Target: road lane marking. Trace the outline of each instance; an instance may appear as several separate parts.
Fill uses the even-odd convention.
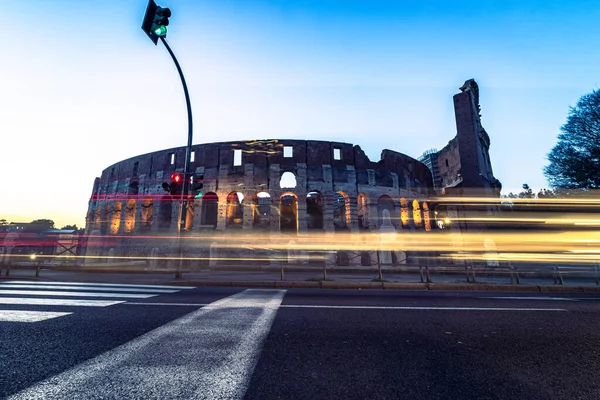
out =
[[[6,281],[6,283],[16,284],[21,283],[27,284],[44,285],[50,284],[63,286],[64,285],[68,286],[72,285],[79,286],[95,286],[118,287],[126,287],[153,288],[176,289],[193,289],[197,287],[193,286],[166,285],[164,285],[129,284],[103,283],[70,282],[39,281],[24,281],[12,280],[10,281]]]
[[[11,310],[0,310],[0,322],[26,322],[30,323],[34,322],[38,322],[67,315],[72,314],[71,312],[47,312],[33,311]]]
[[[281,308],[295,308],[340,309],[368,309],[383,310],[387,309],[394,310],[435,310],[458,311],[567,311],[566,309],[556,308],[527,308],[505,307],[447,307],[425,306],[344,306],[322,305],[282,305]]]
[[[336,305],[285,305],[278,306],[278,308],[304,308],[327,309],[363,309],[367,310],[371,309],[376,310],[437,310],[460,311],[567,311],[567,309],[557,308],[533,308],[511,307],[446,307],[424,306],[374,306]],[[141,302],[133,302],[127,301],[125,305],[163,306],[174,306],[197,307],[209,306],[209,304],[199,303],[189,303]]]
[[[519,300],[538,300],[559,301],[577,301],[577,299],[573,298],[556,297],[536,296],[518,297],[520,296],[488,296],[484,297],[477,297],[480,299],[496,299]]]
[[[39,291],[17,290],[10,289],[6,290],[0,290],[0,295],[22,295],[45,296],[62,296],[85,297],[99,297],[122,298],[149,298],[157,296],[156,294],[146,294],[114,293],[86,292],[80,292],[72,291],[74,292],[62,291]]]
[[[244,396],[264,343],[286,291],[270,289],[248,289],[217,301],[170,322],[131,341],[34,385],[9,399],[23,399],[124,398],[183,398],[206,399],[240,399]]]
[[[600,297],[589,298],[585,298],[579,297],[575,299],[580,300],[600,300]]]
[[[99,307],[105,307],[123,303],[125,303],[125,300],[118,301],[100,300],[91,300],[69,299],[26,298],[20,298],[0,297],[0,304],[7,305],[34,305],[57,306],[76,306]]]
[[[169,289],[171,290],[163,289],[141,288],[103,287],[79,286],[42,285],[22,284],[8,284],[0,283],[0,291],[6,288],[13,289],[11,288],[22,289],[51,289],[74,290],[88,290],[101,291],[124,292],[158,293],[162,294],[179,292],[179,290]]]

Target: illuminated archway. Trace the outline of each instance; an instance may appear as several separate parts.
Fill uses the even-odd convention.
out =
[[[401,198],[400,201],[400,215],[401,223],[403,227],[409,227],[410,223],[409,205],[408,202],[406,198]]]
[[[351,220],[349,196],[345,192],[339,191],[334,194],[334,211],[333,215],[334,219],[334,226],[335,230],[345,230],[349,229]]]
[[[422,216],[420,206],[418,201],[414,200],[412,203],[413,211],[413,221],[416,229],[422,227]]]
[[[358,227],[361,231],[362,230],[368,229],[369,225],[369,218],[368,199],[367,195],[363,193],[359,193],[357,200],[358,204],[357,205]]]
[[[243,223],[243,205],[242,205],[244,197],[241,192],[231,192],[227,197],[226,202],[227,206],[226,213],[226,227],[242,227]]]
[[[114,235],[118,233],[120,225],[121,220],[122,204],[120,201],[118,201],[114,203],[110,225],[110,233]]]
[[[258,193],[254,197],[254,201],[252,205],[253,229],[262,229],[266,230],[270,229],[271,207],[271,198],[268,193],[263,191]]]
[[[290,192],[286,192],[281,195],[280,200],[280,231],[285,232],[297,232],[298,226],[297,216],[298,214],[298,208],[297,197],[294,193]]]
[[[124,231],[125,233],[129,233],[133,232],[135,224],[136,210],[136,201],[132,199],[127,201],[126,206],[125,212]]]
[[[110,206],[107,202],[104,206],[102,213],[100,225],[100,230],[102,235],[105,235],[109,233],[110,221],[110,217],[111,209],[110,211]]]
[[[431,222],[429,206],[428,206],[427,202],[423,202],[423,217],[424,227],[426,231],[431,231]]]

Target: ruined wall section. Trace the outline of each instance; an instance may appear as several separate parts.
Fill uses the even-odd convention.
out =
[[[437,153],[437,161],[440,183],[440,187],[443,187],[451,185],[460,181],[461,167],[461,162],[457,138],[453,138],[446,146]]]
[[[442,187],[452,186],[464,188],[483,195],[499,193],[500,183],[493,175],[492,166],[489,154],[490,140],[489,136],[481,124],[481,119],[479,99],[479,87],[474,80],[470,79],[460,88],[461,92],[453,96],[457,134],[455,138],[443,149],[438,154],[438,170],[443,180]]]

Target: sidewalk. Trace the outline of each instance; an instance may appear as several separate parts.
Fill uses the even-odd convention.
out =
[[[594,279],[564,276],[564,285],[555,285],[552,278],[521,277],[520,284],[511,284],[509,276],[494,276],[482,275],[476,278],[476,283],[467,282],[465,274],[436,273],[431,274],[431,283],[422,283],[419,272],[391,273],[383,274],[383,282],[374,281],[378,273],[350,273],[328,272],[326,281],[322,271],[284,271],[284,279],[282,280],[281,271],[208,271],[184,272],[182,279],[175,279],[175,271],[167,271],[159,273],[140,270],[133,272],[96,272],[41,269],[39,278],[35,278],[35,270],[27,269],[11,269],[9,277],[3,269],[0,281],[13,280],[25,280],[84,282],[135,284],[150,284],[204,286],[294,288],[386,289],[411,290],[475,290],[498,291],[539,291],[600,292],[600,288]]]

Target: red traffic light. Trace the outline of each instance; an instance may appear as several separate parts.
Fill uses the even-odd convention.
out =
[[[181,174],[180,174],[175,173],[171,175],[171,180],[176,183],[181,183],[183,179]]]

